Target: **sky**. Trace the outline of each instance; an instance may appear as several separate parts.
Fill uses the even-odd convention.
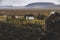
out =
[[[51,2],[56,4],[60,4],[60,0],[0,0],[0,6],[12,6],[10,5],[15,6],[24,6],[30,3],[39,2]]]

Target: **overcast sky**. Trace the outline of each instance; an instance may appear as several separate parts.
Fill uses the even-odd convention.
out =
[[[60,4],[60,0],[0,0],[0,5],[4,6],[7,5],[19,6],[24,6],[30,3],[37,2],[51,2],[56,4]]]

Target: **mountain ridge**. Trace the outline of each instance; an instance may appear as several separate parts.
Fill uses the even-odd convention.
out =
[[[54,6],[55,4],[54,3],[42,2],[34,2],[36,3],[31,3],[27,5],[26,6],[26,7],[30,7],[41,6]]]

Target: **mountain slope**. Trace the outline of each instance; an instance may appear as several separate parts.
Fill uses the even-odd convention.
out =
[[[44,7],[49,6],[54,6],[56,4],[45,2],[37,2],[35,3],[31,3],[25,6],[28,7],[37,7],[35,6],[42,7],[40,6]]]

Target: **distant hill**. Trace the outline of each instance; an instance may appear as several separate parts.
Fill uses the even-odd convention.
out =
[[[30,9],[28,10],[32,9],[36,10],[39,9],[40,10],[41,9],[46,10],[44,9],[49,10],[60,10],[60,5],[57,5],[53,3],[43,2],[37,2],[35,3],[31,3],[25,6],[10,6],[12,5],[8,6],[0,6],[0,9],[14,9],[12,10],[19,9]]]
[[[45,2],[38,2],[34,3],[31,3],[25,6],[28,7],[43,7],[50,6],[54,6],[56,4]]]

